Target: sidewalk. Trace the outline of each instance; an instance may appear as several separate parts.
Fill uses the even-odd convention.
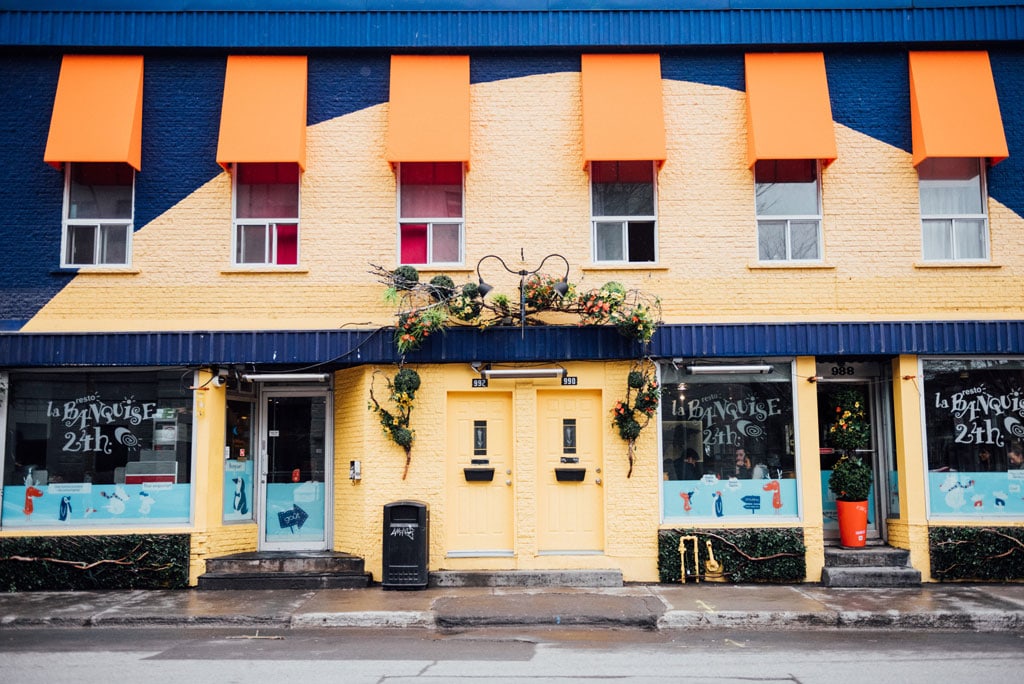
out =
[[[559,625],[641,629],[774,628],[932,629],[978,631],[1024,631],[1024,584],[962,585],[931,585],[910,589],[834,589],[811,585],[738,585],[690,584],[686,585],[633,585],[611,588],[432,588],[416,591],[385,591],[378,585],[365,589],[339,590],[209,591],[190,590],[162,591],[56,592],[0,594],[0,628],[168,626],[183,625],[291,628],[316,627],[413,628],[460,630],[478,627]]]

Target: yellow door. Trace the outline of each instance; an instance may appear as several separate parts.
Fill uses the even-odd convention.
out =
[[[512,395],[508,393],[453,393],[448,394],[447,506],[446,525],[447,555],[451,557],[512,556],[514,521],[513,497],[512,420]]]
[[[537,391],[538,459],[537,479],[538,495],[538,551],[542,553],[560,553],[601,552],[604,546],[602,433],[600,392],[591,391]],[[558,479],[557,469],[561,469],[562,481]]]

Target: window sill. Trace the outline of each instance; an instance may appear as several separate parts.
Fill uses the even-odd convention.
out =
[[[247,266],[245,267],[235,267],[227,269],[223,269],[219,272],[223,275],[269,274],[306,274],[309,272],[308,268],[293,266],[284,267],[272,266]]]
[[[756,262],[748,264],[747,270],[833,270],[837,267],[833,264],[823,262],[777,261],[779,262]]]
[[[914,262],[913,267],[916,269],[944,269],[951,268],[955,269],[962,268],[997,269],[1003,268],[1002,264],[989,261],[954,261],[951,260],[947,261],[928,261]]]
[[[421,274],[427,273],[428,274],[475,273],[475,268],[460,264],[455,264],[448,266],[431,264],[421,265],[415,265],[411,265]]]
[[[79,267],[67,267],[52,271],[52,275],[65,275],[70,276],[93,275],[136,275],[141,273],[141,269],[129,267],[106,267],[83,266]]]
[[[593,262],[579,266],[582,271],[612,271],[616,270],[627,271],[668,271],[670,267],[653,262],[631,263],[623,262]]]

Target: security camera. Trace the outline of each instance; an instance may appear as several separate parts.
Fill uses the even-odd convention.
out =
[[[211,384],[216,387],[224,387],[227,383],[227,378],[223,376],[219,375],[212,378]]]

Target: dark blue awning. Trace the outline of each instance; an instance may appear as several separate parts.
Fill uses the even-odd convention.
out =
[[[894,44],[903,47],[914,44],[1014,41],[1024,38],[1024,7],[1013,4],[979,6],[969,0],[959,3],[880,0],[839,5],[821,0],[698,2],[685,5],[656,0],[610,3],[614,9],[594,8],[590,2],[443,2],[420,2],[411,10],[394,2],[352,2],[332,4],[332,11],[325,11],[316,3],[305,2],[293,11],[269,11],[256,2],[214,3],[163,3],[162,9],[139,11],[136,3],[93,0],[68,9],[58,2],[45,3],[48,10],[22,3],[0,3],[0,46],[133,49],[152,47],[251,49],[380,49],[413,48],[421,50],[560,47],[577,48],[756,46]]]
[[[645,350],[608,327],[546,326],[490,329],[458,328],[433,338],[422,349],[406,356],[409,363],[517,362],[633,359],[646,352],[655,357],[710,358],[820,356],[837,357],[894,356],[900,354],[993,356],[1024,355],[1024,321],[909,321],[901,322],[700,324],[660,326],[650,349]],[[243,364],[265,367],[292,367],[319,366],[330,368],[399,361],[392,339],[393,329],[372,330],[131,332],[127,333],[0,333],[0,369],[38,367],[127,367]]]

